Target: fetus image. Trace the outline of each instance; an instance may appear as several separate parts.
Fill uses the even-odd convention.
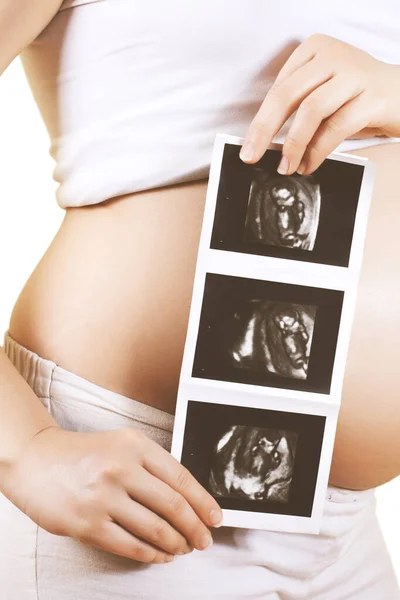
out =
[[[269,372],[281,377],[306,380],[307,376],[310,353],[316,314],[316,307],[268,300],[251,300],[241,306],[234,314],[235,328],[235,339],[229,351],[234,367]]]
[[[287,503],[289,499],[298,435],[287,431],[239,425],[235,425],[225,432],[215,446],[209,482],[212,493],[218,496],[273,502]]]
[[[245,240],[275,246],[312,251],[314,247],[318,229],[321,203],[319,184],[311,178],[288,176],[271,177],[268,173],[258,170],[250,186],[249,199],[245,225]]]

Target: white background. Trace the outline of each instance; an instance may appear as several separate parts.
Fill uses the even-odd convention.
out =
[[[56,204],[54,197],[56,187],[52,179],[53,162],[48,155],[49,141],[38,112],[31,97],[20,66],[19,61],[15,61],[0,79],[0,283],[0,337],[5,331],[13,304],[25,281],[50,242],[60,223],[64,213]],[[378,512],[382,529],[400,582],[400,522],[399,515],[400,493],[400,477],[378,489]]]

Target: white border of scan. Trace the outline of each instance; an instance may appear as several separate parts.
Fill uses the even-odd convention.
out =
[[[323,406],[319,403],[303,402],[300,407],[298,401],[287,392],[285,398],[268,396],[254,398],[253,393],[218,388],[189,383],[191,384],[181,384],[178,397],[179,409],[176,414],[171,454],[180,461],[182,455],[188,401],[219,404],[231,406],[240,406],[300,414],[320,415],[326,417],[326,420],[311,516],[305,517],[272,513],[268,513],[223,509],[223,525],[233,527],[263,529],[301,533],[319,534],[320,525],[326,497],[338,412],[338,407],[331,405]],[[206,430],[203,436],[207,436]]]
[[[334,152],[327,158],[365,166],[359,196],[348,268],[342,267],[210,249],[211,239],[224,149],[226,144],[242,145],[245,139],[218,133],[214,144],[201,237],[199,248],[190,314],[180,380],[171,453],[180,461],[181,457],[188,400],[254,407],[310,414],[319,414],[327,417],[312,513],[312,517],[302,517],[241,511],[224,510],[224,525],[307,533],[318,533],[321,519],[328,481],[349,342],[357,295],[357,287],[376,166],[366,158],[342,153]],[[343,291],[344,295],[342,312],[331,384],[330,394],[307,392],[192,377],[192,372],[204,291],[206,273],[213,273]],[[272,149],[281,149],[282,144],[270,144]]]

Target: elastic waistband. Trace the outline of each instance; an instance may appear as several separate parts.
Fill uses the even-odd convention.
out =
[[[4,351],[13,364],[39,398],[49,398],[60,390],[64,384],[68,385],[71,391],[74,387],[79,393],[79,399],[84,398],[84,402],[89,405],[116,413],[126,417],[169,432],[173,431],[174,416],[169,413],[127,397],[102,387],[62,368],[52,361],[41,357],[18,343],[6,332],[4,338]]]
[[[50,360],[44,359],[21,345],[14,340],[7,331],[4,336],[4,351],[10,360],[35,393],[40,398],[48,398],[50,394],[50,387],[54,371],[58,366]]]

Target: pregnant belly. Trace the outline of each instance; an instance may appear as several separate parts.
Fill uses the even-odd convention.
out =
[[[57,234],[23,290],[15,306],[10,323],[10,333],[16,340],[41,356],[51,359],[64,368],[106,388],[172,413],[174,409],[190,304],[199,237],[204,206],[206,186],[204,181],[140,193],[111,200],[95,206],[69,209]]]
[[[91,207],[69,209],[57,235],[23,290],[15,306],[10,323],[10,333],[19,342],[40,355],[99,385],[173,414],[183,352],[207,182],[202,181],[122,197]],[[377,174],[356,311],[345,375],[343,394],[330,480],[331,484],[354,489],[373,487],[393,477],[400,471],[399,456],[400,407],[399,403],[400,375],[397,342],[400,336],[400,291],[397,258],[400,254],[400,206],[396,170],[400,160],[400,144],[390,144],[353,152],[368,157],[377,162]]]

